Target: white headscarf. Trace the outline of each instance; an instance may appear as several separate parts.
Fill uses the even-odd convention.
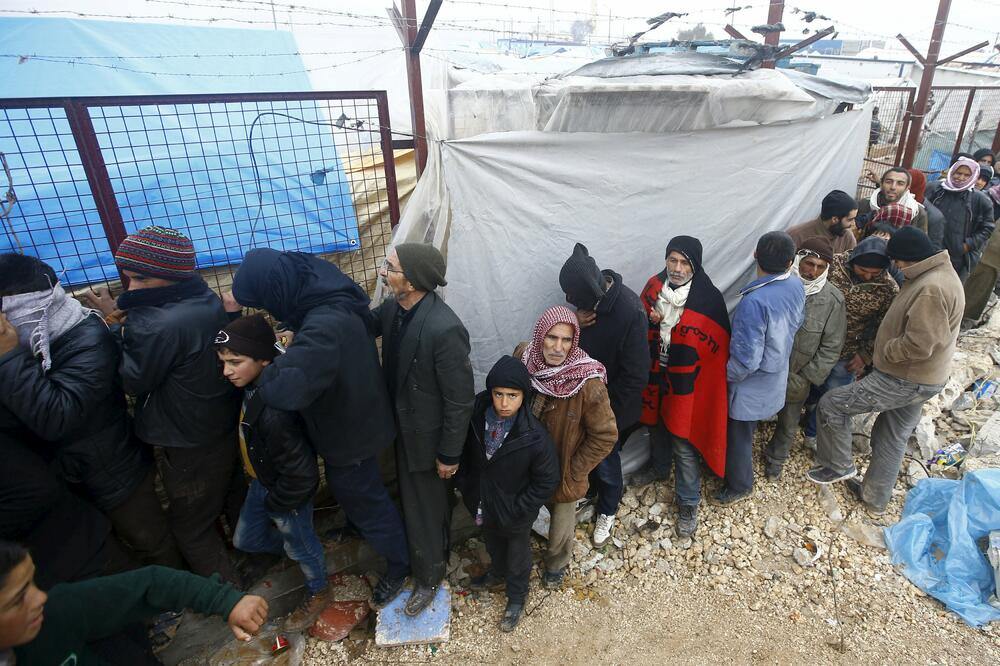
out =
[[[807,254],[797,253],[793,262],[792,271],[795,275],[799,277],[803,284],[806,297],[813,295],[821,291],[827,282],[829,271],[829,263],[821,275],[812,280],[808,280],[802,277],[799,271],[799,264],[802,259],[811,255]]]

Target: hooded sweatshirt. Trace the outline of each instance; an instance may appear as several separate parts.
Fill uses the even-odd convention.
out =
[[[884,269],[872,282],[864,282],[853,271],[852,260],[867,254],[886,256],[886,240],[870,237],[861,241],[854,251],[836,254],[829,270],[829,281],[841,291],[844,297],[847,321],[846,337],[841,356],[841,360],[850,360],[856,354],[860,355],[866,365],[871,365],[874,352],[875,335],[899,288],[895,280]]]

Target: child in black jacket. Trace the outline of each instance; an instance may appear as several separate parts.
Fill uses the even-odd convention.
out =
[[[500,629],[506,632],[512,631],[519,622],[527,595],[532,562],[530,543],[531,527],[541,506],[551,498],[560,480],[560,469],[554,445],[543,424],[523,406],[531,388],[530,377],[524,364],[510,356],[504,356],[494,365],[486,379],[487,390],[477,396],[460,468],[459,486],[466,505],[482,529],[483,536],[492,564],[488,572],[472,581],[473,588],[499,587],[506,582],[507,603]]]
[[[309,627],[331,600],[326,571],[324,550],[313,526],[313,497],[320,481],[315,453],[309,445],[297,414],[266,407],[256,394],[255,383],[263,370],[279,353],[273,330],[260,314],[236,319],[220,331],[215,341],[216,350],[223,365],[223,375],[236,387],[245,389],[240,426],[240,451],[245,471],[252,479],[233,537],[235,548],[248,552],[285,553],[299,564],[304,574],[307,594],[302,604],[285,622],[286,631],[300,631]]]

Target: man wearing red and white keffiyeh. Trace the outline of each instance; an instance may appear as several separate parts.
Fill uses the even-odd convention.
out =
[[[535,325],[531,341],[517,346],[514,356],[521,359],[530,374],[534,394],[531,399],[532,412],[545,426],[555,444],[560,463],[560,482],[548,506],[551,516],[543,582],[548,589],[556,589],[561,586],[574,547],[576,502],[587,494],[589,474],[612,450],[619,436],[606,386],[607,374],[604,365],[590,357],[579,347],[579,326],[575,313],[563,306],[553,306],[546,311]]]

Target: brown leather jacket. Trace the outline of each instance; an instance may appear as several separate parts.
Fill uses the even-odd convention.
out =
[[[611,408],[606,386],[599,378],[593,378],[586,381],[582,389],[570,398],[556,398],[536,393],[532,397],[531,407],[534,414],[545,426],[555,444],[560,464],[561,476],[560,483],[552,499],[555,504],[576,501],[586,494],[589,484],[588,475],[612,450],[618,438],[615,416]],[[522,343],[515,351],[514,357],[520,358],[527,343]]]

